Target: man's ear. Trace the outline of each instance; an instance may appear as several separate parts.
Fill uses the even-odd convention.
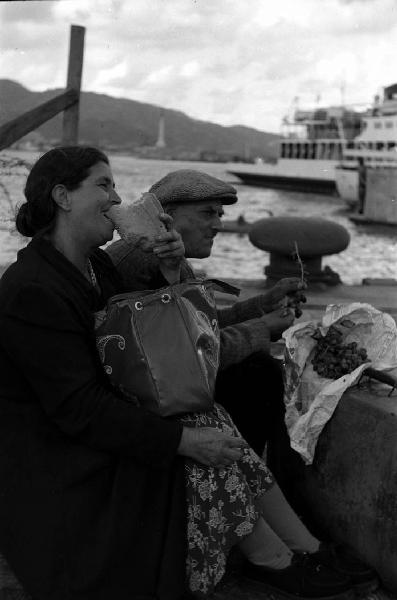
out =
[[[164,212],[174,218],[175,215],[177,211],[177,207],[171,204],[163,207]]]
[[[71,209],[71,199],[67,189],[63,184],[58,184],[53,187],[51,194],[52,198],[59,208],[65,211],[69,212]]]

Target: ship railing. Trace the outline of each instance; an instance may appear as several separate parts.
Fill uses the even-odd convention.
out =
[[[359,158],[379,160],[384,160],[397,161],[397,149],[394,148],[389,150],[379,150],[357,149],[344,149],[344,158]]]

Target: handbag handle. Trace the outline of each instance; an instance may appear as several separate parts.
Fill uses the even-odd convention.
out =
[[[172,296],[168,293],[166,292],[160,295],[156,294],[155,296],[150,296],[148,301],[147,302],[139,300],[137,300],[134,304],[135,309],[139,311],[143,310],[144,306],[146,306],[160,298],[160,299],[163,304],[167,304],[172,300]]]
[[[107,308],[108,309],[114,304],[123,300],[134,300],[136,297],[135,308],[140,311],[144,306],[159,299],[164,303],[170,302],[174,294],[178,292],[178,289],[183,288],[189,285],[210,287],[218,291],[235,295],[239,295],[240,289],[232,285],[217,279],[188,279],[183,282],[178,283],[163,287],[157,290],[147,290],[123,293],[112,296],[108,301]]]
[[[218,279],[214,278],[210,278],[201,281],[205,284],[209,283],[214,290],[238,296],[240,295],[241,289],[228,283]]]

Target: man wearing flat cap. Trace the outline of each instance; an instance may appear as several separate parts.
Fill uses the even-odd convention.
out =
[[[298,278],[289,278],[280,282],[263,294],[218,310],[218,316],[221,335],[220,369],[217,380],[216,401],[224,405],[231,415],[240,431],[253,449],[261,456],[265,445],[277,428],[274,423],[282,421],[284,412],[282,374],[281,364],[270,356],[270,343],[280,338],[282,332],[292,324],[293,319],[290,314],[286,316],[280,306],[288,294],[293,294],[302,288]],[[167,213],[172,216],[174,228],[181,234],[185,247],[185,258],[205,258],[210,256],[214,238],[222,226],[223,206],[237,202],[237,195],[234,187],[210,175],[195,170],[183,169],[168,174],[152,186],[149,191],[155,194]],[[159,270],[156,257],[137,248],[132,248],[122,240],[115,242],[106,248],[128,289],[152,289],[167,285]],[[183,258],[181,266],[181,280],[197,277],[187,260]]]

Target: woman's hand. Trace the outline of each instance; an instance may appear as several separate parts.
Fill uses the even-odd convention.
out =
[[[205,465],[221,468],[229,465],[243,457],[243,448],[249,447],[247,443],[244,439],[229,435],[211,427],[197,428],[184,427],[180,444],[178,450],[178,454],[187,456]]]
[[[167,229],[167,232],[157,237],[153,251],[159,260],[160,271],[170,284],[175,283],[180,281],[180,268],[182,259],[185,253],[185,250],[182,238],[178,232],[172,228],[172,218],[169,214],[162,213],[159,218],[165,225]]]

